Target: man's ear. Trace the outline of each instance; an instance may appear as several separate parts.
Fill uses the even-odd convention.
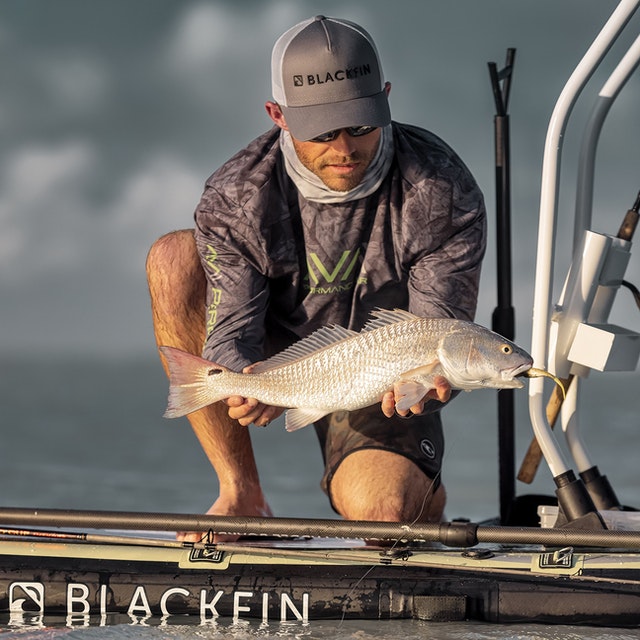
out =
[[[269,116],[276,125],[285,130],[288,130],[284,116],[280,107],[277,103],[268,100],[265,104],[265,108]]]

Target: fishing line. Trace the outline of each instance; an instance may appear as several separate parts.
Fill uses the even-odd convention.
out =
[[[443,457],[441,467],[426,490],[422,502],[419,513],[409,525],[409,529],[418,523],[426,508],[429,500],[435,493],[433,489],[436,482],[442,480],[442,471],[444,464],[459,445],[460,434],[457,434],[447,445]],[[338,625],[338,629],[342,626],[346,618],[348,604],[351,595],[357,588],[371,573],[380,563],[371,565],[351,588],[345,597],[344,603],[342,607],[342,616]],[[397,548],[401,541],[399,537],[387,548],[380,552],[381,560],[387,557],[390,559],[394,557],[393,550]]]
[[[418,514],[408,526],[409,529],[418,523],[426,508],[429,500],[435,493],[433,489],[437,482],[439,487],[442,476],[442,464],[441,467],[429,485],[425,492],[420,509]],[[338,625],[338,629],[342,626],[346,618],[347,611],[346,611],[351,595],[358,587],[376,567],[380,566],[380,563],[371,565],[351,588],[345,597],[344,603],[342,607],[342,616]],[[389,547],[380,552],[381,562],[386,557],[390,559],[394,557],[393,551],[400,544],[401,539],[397,537]],[[443,463],[450,453],[446,452],[443,458]],[[427,479],[429,477],[424,474]]]

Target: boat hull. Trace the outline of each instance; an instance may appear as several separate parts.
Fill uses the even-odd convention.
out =
[[[626,551],[582,552],[568,549],[560,553],[537,548],[511,550],[498,547],[467,550],[430,547],[385,550],[365,547],[325,547],[313,542],[257,546],[240,544],[196,547],[147,547],[139,545],[9,540],[0,543],[0,614],[3,622],[34,616],[90,617],[124,613],[133,618],[165,617],[189,615],[204,621],[220,617],[306,622],[325,619],[387,619],[410,618],[441,621],[534,622],[620,626],[640,626],[640,554]]]

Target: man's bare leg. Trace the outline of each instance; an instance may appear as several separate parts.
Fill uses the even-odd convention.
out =
[[[152,247],[147,258],[147,275],[150,294],[156,344],[173,346],[200,356],[205,337],[205,305],[206,279],[198,258],[192,230],[181,230],[162,236]],[[217,474],[220,486],[220,494],[207,513],[213,515],[271,516],[271,511],[262,492],[248,429],[228,417],[226,404],[219,402],[187,416],[205,453]],[[182,539],[196,541],[202,534],[191,532],[178,536]]]
[[[332,479],[330,487],[332,502],[340,514],[346,519],[397,522],[439,522],[442,518],[446,500],[446,492],[441,484],[434,494],[431,480],[408,458],[388,451],[372,449],[366,449],[352,452],[341,462]]]

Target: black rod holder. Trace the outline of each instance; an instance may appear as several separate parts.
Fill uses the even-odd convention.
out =
[[[496,224],[497,242],[497,305],[492,314],[492,329],[512,341],[515,336],[515,317],[512,301],[511,227],[510,218],[511,201],[510,186],[510,144],[508,106],[516,50],[510,47],[507,51],[505,67],[499,72],[495,63],[488,63],[490,77],[496,109],[494,120],[495,148]],[[498,439],[500,518],[501,524],[506,524],[515,496],[515,414],[513,390],[501,390],[498,395]]]

